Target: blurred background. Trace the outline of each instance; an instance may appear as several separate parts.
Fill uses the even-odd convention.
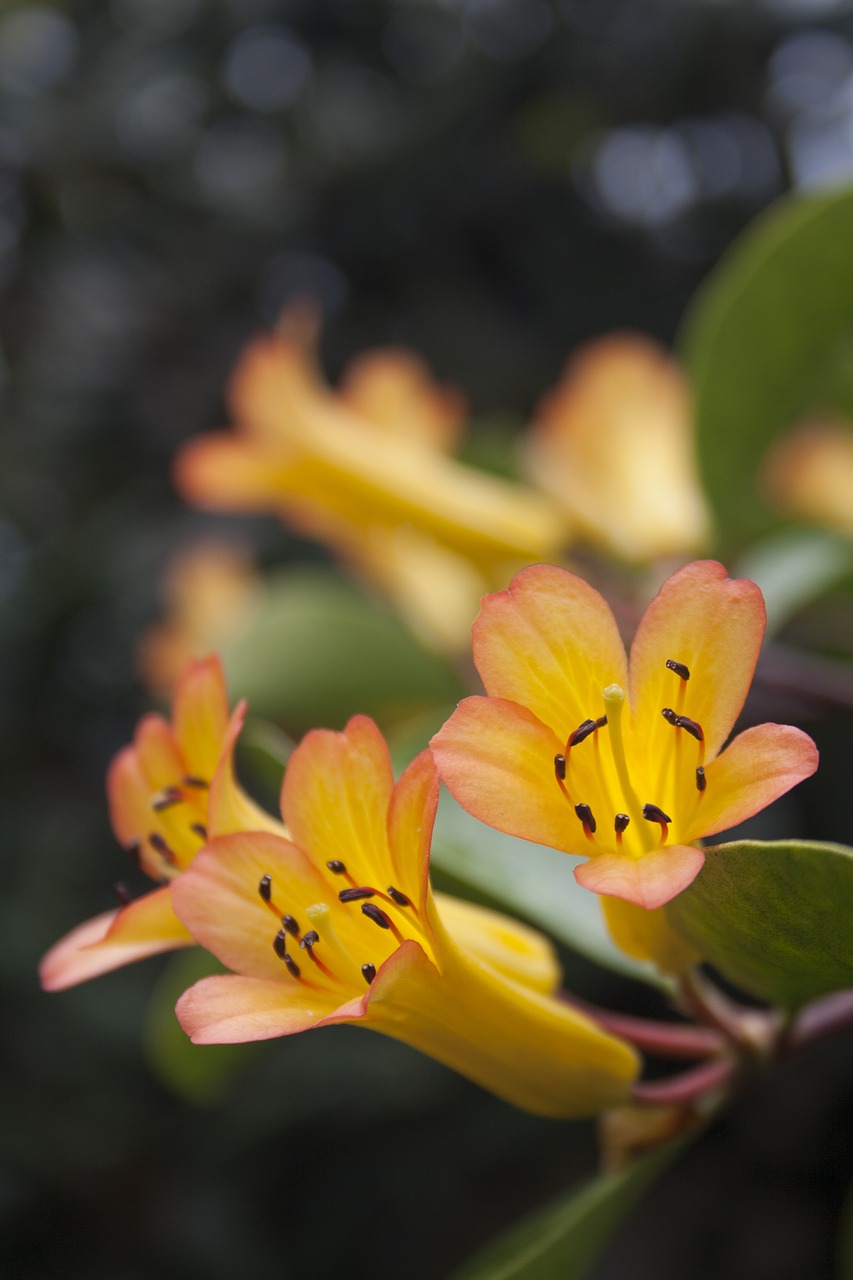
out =
[[[58,996],[40,992],[35,969],[43,950],[79,920],[113,905],[111,884],[130,875],[109,828],[103,790],[105,768],[151,700],[136,676],[138,637],[162,611],[162,576],[170,554],[201,533],[235,533],[262,565],[321,564],[325,552],[266,518],[211,517],[189,510],[170,488],[169,463],[182,440],[226,421],[222,386],[243,344],[292,300],[309,294],[323,305],[322,360],[333,378],[350,356],[371,345],[409,345],[469,397],[474,416],[466,456],[505,470],[511,441],[576,344],[611,329],[637,328],[671,345],[690,297],[738,232],[778,195],[853,178],[853,6],[840,0],[79,0],[6,4],[0,6],[0,717],[3,767],[0,971],[4,993],[0,1270],[7,1276],[131,1280],[235,1277],[257,1267],[287,1276],[440,1279],[507,1222],[587,1175],[594,1166],[594,1126],[542,1122],[515,1111],[404,1047],[344,1028],[232,1052],[187,1049],[169,1013],[193,960],[152,960]],[[652,1194],[592,1274],[596,1277],[800,1280],[834,1275],[833,1240],[852,1169],[853,1042],[817,1048],[732,1109]],[[782,831],[828,839],[853,839],[848,799],[851,731],[826,701],[777,696],[759,712],[797,720],[828,750],[823,772],[787,805]],[[569,983],[591,999],[653,1015],[661,1009],[654,992],[565,952]],[[312,723],[310,707],[280,714],[278,730],[296,737]],[[343,697],[317,714],[336,728],[354,707]],[[438,696],[453,700],[456,677],[437,673]]]

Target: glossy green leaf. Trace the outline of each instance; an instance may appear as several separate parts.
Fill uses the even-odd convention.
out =
[[[696,881],[666,908],[673,923],[722,974],[745,991],[792,1009],[824,994],[853,985],[853,850],[844,846],[811,842],[773,842],[743,841],[707,849],[706,864]]]
[[[532,1216],[493,1243],[453,1276],[451,1280],[581,1280],[633,1206],[664,1171],[684,1144],[678,1142],[645,1156],[623,1171],[603,1176]]]
[[[478,899],[523,918],[594,962],[642,981],[666,988],[668,982],[652,965],[639,962],[621,952],[611,940],[604,923],[599,897],[579,887],[572,872],[581,859],[509,836],[484,825],[465,812],[448,794],[442,795],[433,843],[432,865]]]
[[[350,715],[363,711],[386,725],[462,695],[455,673],[440,656],[423,648],[399,620],[330,571],[319,568],[286,571],[270,578],[262,605],[251,626],[223,654],[230,687],[248,699],[253,713],[277,720],[295,735],[317,725],[341,726]]]
[[[761,502],[755,489],[758,467],[773,438],[807,414],[830,410],[853,416],[853,378],[850,373],[853,336],[853,190],[781,200],[742,235],[698,293],[686,319],[680,342],[691,376],[696,399],[696,428],[703,475],[725,544],[740,545],[779,520]]]

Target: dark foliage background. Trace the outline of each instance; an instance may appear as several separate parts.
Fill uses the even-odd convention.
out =
[[[102,791],[105,767],[147,703],[132,670],[135,638],[157,611],[158,574],[174,545],[217,522],[186,511],[169,488],[168,465],[179,441],[222,420],[222,382],[244,340],[297,293],[320,296],[328,318],[324,350],[331,373],[352,353],[376,343],[409,343],[470,395],[486,436],[526,414],[578,340],[629,325],[671,341],[689,296],[735,233],[779,192],[853,170],[853,19],[842,2],[634,0],[73,0],[52,4],[6,4],[0,13],[0,273],[3,355],[0,548],[3,892],[0,961],[4,997],[0,1269],[8,1276],[133,1280],[266,1274],[423,1279],[439,1278],[493,1232],[593,1168],[591,1128],[544,1122],[515,1112],[401,1046],[344,1029],[251,1049],[213,1106],[186,1100],[151,1062],[144,1031],[156,960],[57,997],[37,990],[36,961],[59,933],[110,904],[109,883],[127,873],[109,831]],[[793,1280],[831,1275],[832,1237],[850,1171],[853,1044],[824,1046],[735,1108],[656,1191],[594,1275]],[[794,819],[824,838],[849,838],[845,784],[850,745],[841,726],[810,725],[842,754]],[[590,996],[652,1010],[652,997],[567,957],[571,979]],[[269,521],[243,526],[266,562],[318,556]]]

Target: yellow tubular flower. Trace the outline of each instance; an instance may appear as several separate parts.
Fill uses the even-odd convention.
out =
[[[828,419],[804,423],[779,439],[769,451],[763,463],[761,478],[762,487],[773,504],[786,514],[827,527],[853,538],[853,424],[845,421]]]
[[[364,356],[346,373],[341,394],[332,393],[319,376],[304,338],[282,331],[255,339],[243,353],[231,381],[230,402],[238,430],[189,441],[176,460],[176,482],[184,497],[198,505],[234,511],[272,510],[304,534],[322,541],[390,598],[419,630],[443,646],[463,644],[480,595],[513,565],[556,555],[565,535],[565,521],[555,505],[533,492],[466,467],[444,453],[462,418],[459,396],[433,383],[421,361],[406,353],[389,351]],[[446,592],[452,601],[449,611],[441,603]]]
[[[693,449],[692,406],[686,381],[676,362],[649,338],[626,334],[608,336],[584,346],[570,361],[558,386],[545,398],[529,430],[526,453],[528,476],[563,505],[580,535],[627,562],[638,563],[697,550],[708,539],[709,517],[698,480]]]
[[[429,849],[438,795],[438,778],[429,752],[421,753],[395,786],[387,748],[375,724],[356,716],[342,733],[313,730],[292,756],[283,787],[282,806],[292,840],[258,831],[215,838],[174,886],[175,908],[192,935],[234,972],[203,980],[183,995],[176,1010],[181,1023],[196,1043],[234,1042],[283,1036],[318,1026],[350,1021],[412,1044],[514,1104],[543,1115],[570,1117],[592,1114],[626,1099],[638,1068],[635,1051],[553,996],[560,974],[549,944],[533,931],[495,913],[432,895],[428,880]]]

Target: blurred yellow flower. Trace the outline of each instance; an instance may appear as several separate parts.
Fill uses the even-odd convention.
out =
[[[629,563],[642,563],[664,556],[680,556],[702,546],[709,534],[709,517],[697,475],[692,436],[692,408],[686,380],[676,362],[659,345],[645,337],[628,334],[606,336],[583,347],[569,362],[558,385],[544,398],[530,427],[526,447],[527,476],[556,498],[573,521],[579,535]]]
[[[766,456],[761,470],[760,483],[769,500],[785,514],[824,526],[848,536],[853,536],[853,424],[840,419],[818,419],[799,425],[775,442]]]
[[[238,429],[189,441],[176,459],[176,481],[181,494],[198,505],[225,510],[278,512],[293,528],[324,543],[387,596],[422,635],[444,648],[465,646],[481,595],[521,563],[557,556],[567,525],[554,502],[522,487],[466,467],[445,454],[461,423],[464,405],[456,393],[436,385],[422,361],[406,351],[386,350],[364,354],[345,371],[339,394],[324,384],[313,357],[309,326],[290,315],[277,332],[256,338],[242,354],[230,384],[229,401]]]

